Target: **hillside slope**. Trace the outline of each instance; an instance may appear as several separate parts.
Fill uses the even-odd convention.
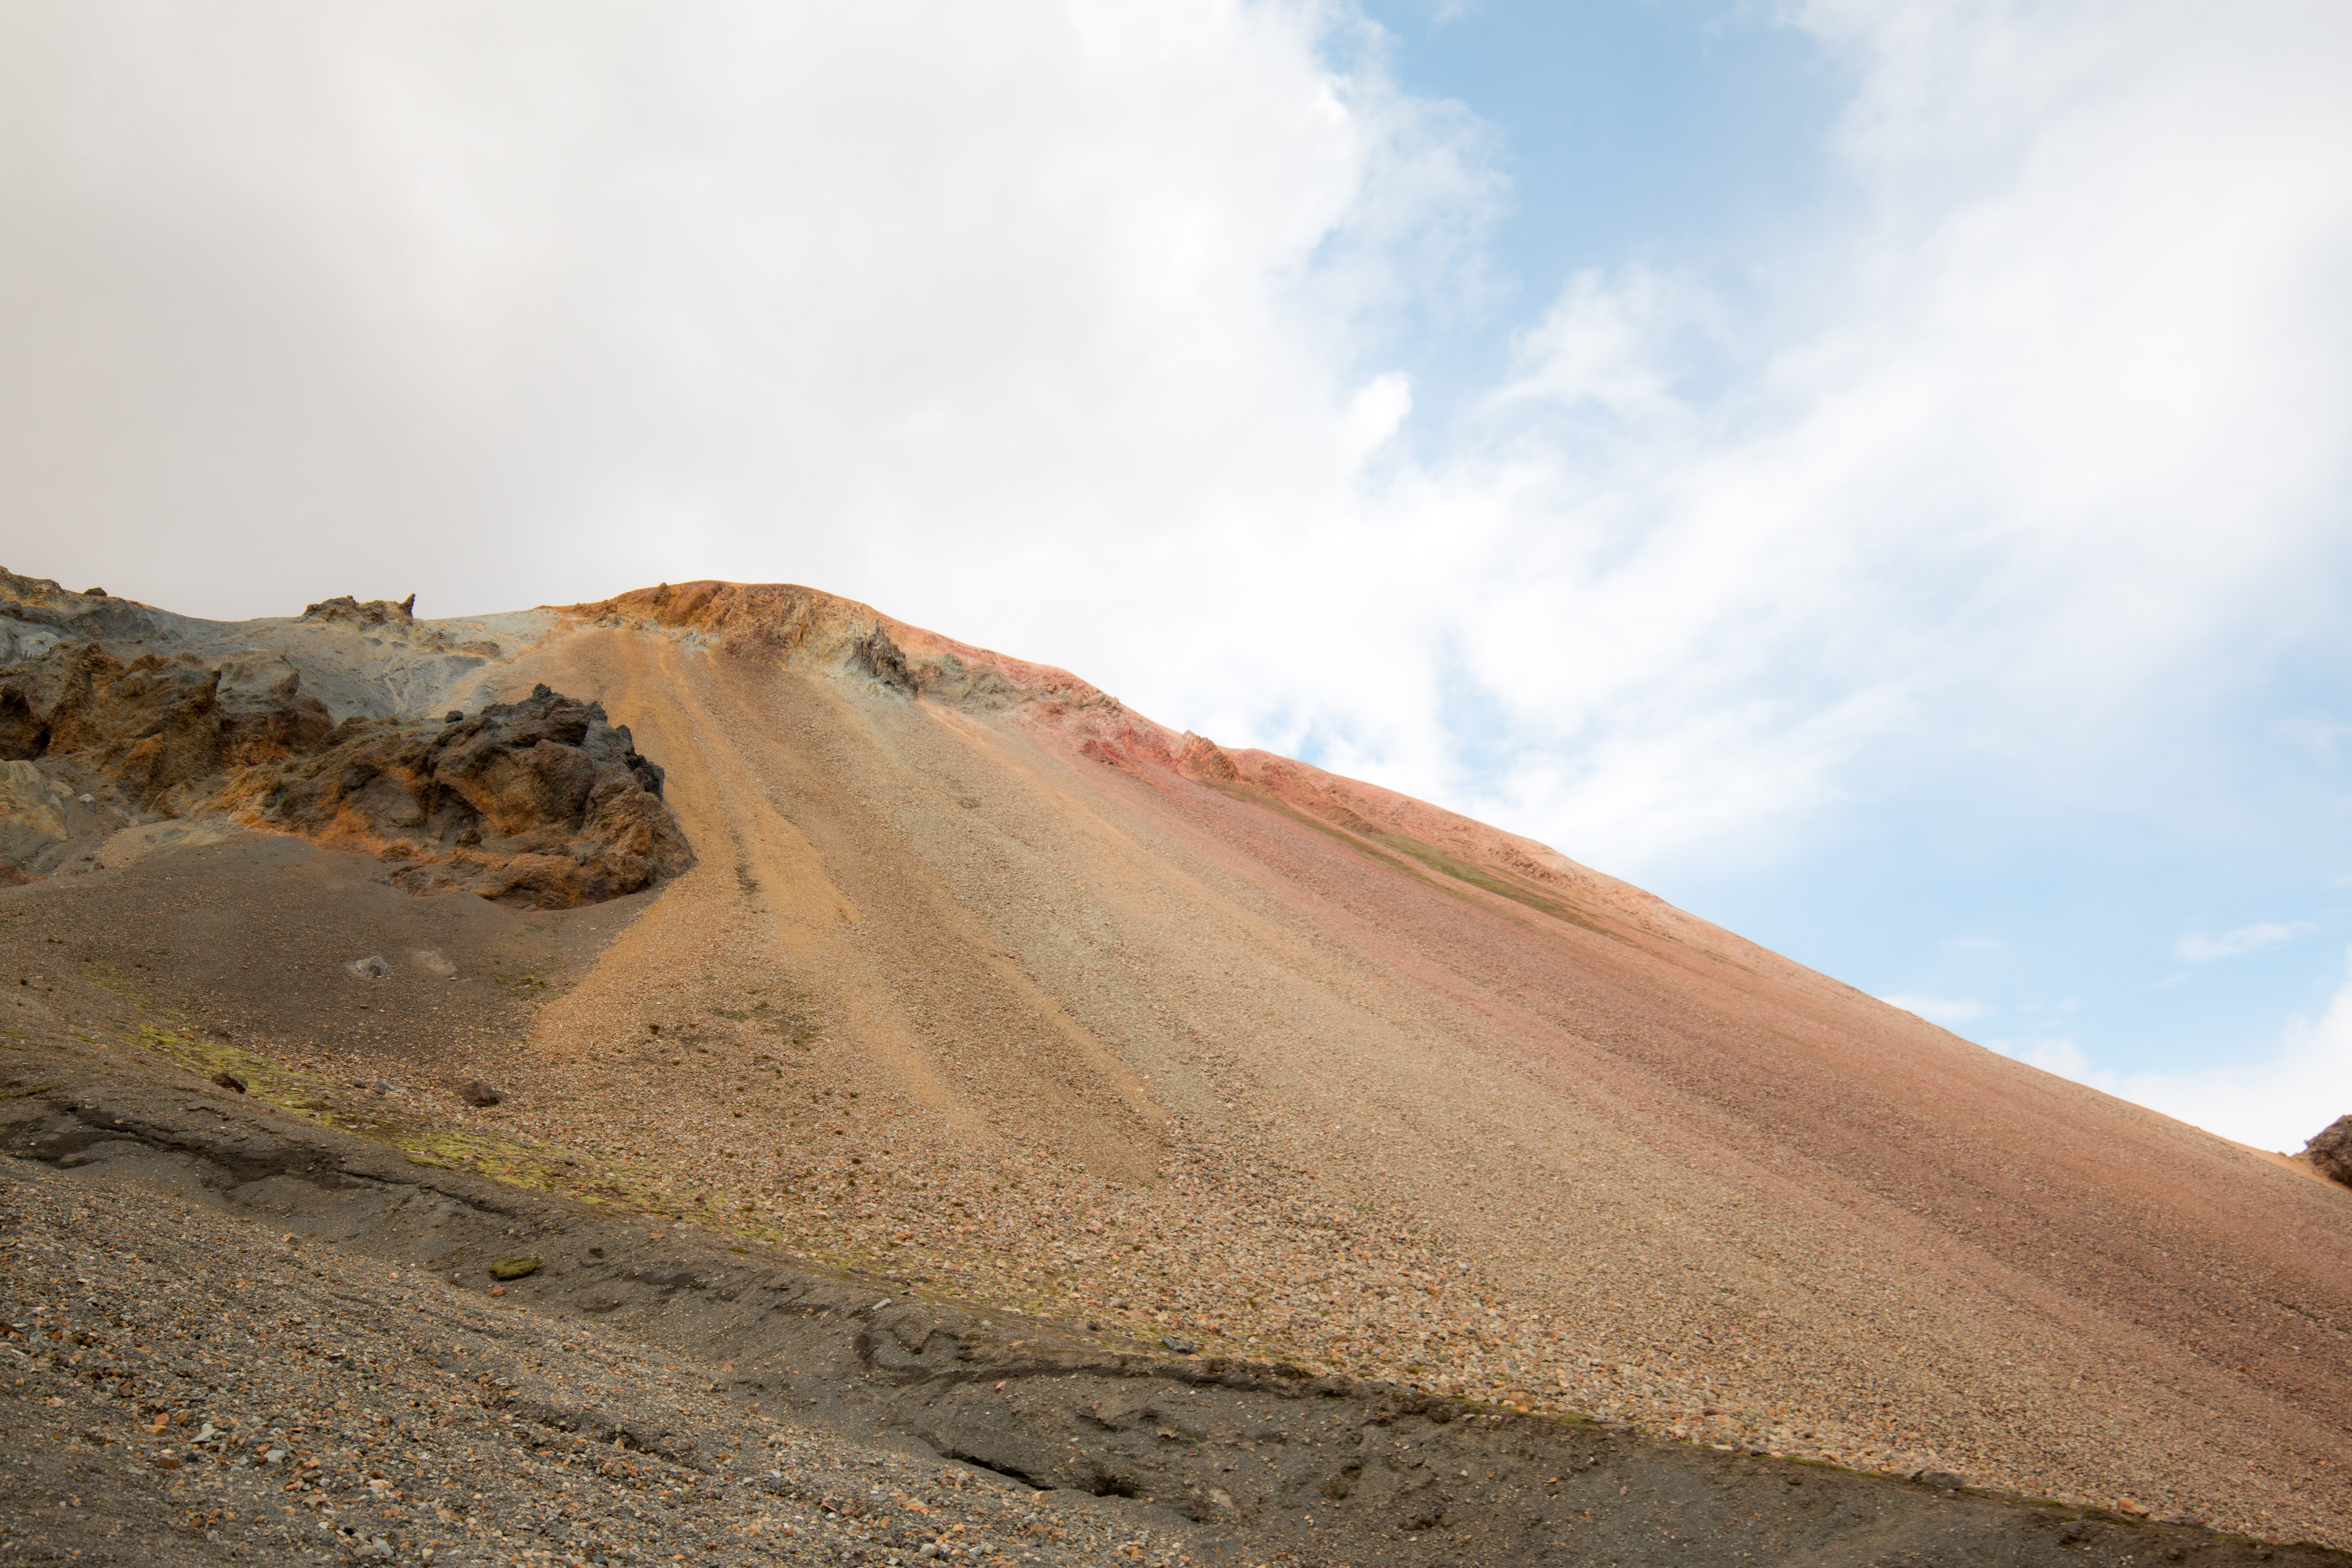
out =
[[[370,994],[394,1026],[344,1031],[247,1005],[241,1041],[331,1077],[396,1077],[441,1095],[485,1072],[510,1095],[477,1123],[601,1161],[678,1213],[1102,1331],[1301,1363],[1868,1468],[1946,1469],[1986,1485],[2300,1539],[2352,1543],[2352,1398],[2343,1374],[2352,1313],[2352,1196],[2192,1129],[2000,1058],[1532,843],[1374,787],[1163,729],[1068,674],[969,647],[809,589],[696,583],[440,632],[425,622],[368,644],[288,647],[306,682],[383,692],[387,715],[518,698],[538,684],[603,708],[657,767],[697,863],[648,894],[511,1025],[400,1028],[405,972]],[[146,631],[208,648],[280,646],[270,623]],[[218,979],[187,982],[192,1017],[236,1000]]]

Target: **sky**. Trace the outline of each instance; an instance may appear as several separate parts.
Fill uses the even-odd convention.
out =
[[[2292,1150],[2352,1105],[2352,12],[2330,0],[2214,6],[2177,0],[1706,0],[779,4],[0,0],[0,563],[215,618],[289,613],[329,594],[418,597],[421,615],[476,614],[705,576],[808,583],[958,637],[1069,668],[1164,722],[1375,779],[1533,837],[1989,1047],[2261,1147]]]

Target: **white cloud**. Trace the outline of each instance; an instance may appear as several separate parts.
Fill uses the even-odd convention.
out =
[[[1512,368],[1460,428],[1418,443],[1396,346],[1440,304],[1492,309],[1482,239],[1502,196],[1492,136],[1460,110],[1399,91],[1367,27],[1341,5],[1194,0],[870,6],[222,4],[171,11],[94,0],[0,16],[0,466],[6,563],[215,614],[277,613],[327,593],[421,594],[426,610],[486,609],[703,574],[814,582],[960,636],[1071,666],[1169,722],[1326,759],[1509,824],[1617,871],[1762,857],[1813,813],[1962,767],[2154,811],[2179,770],[2145,765],[2147,732],[2182,733],[2280,650],[2339,626],[2352,322],[2338,276],[2352,233],[2352,100],[2336,79],[2352,18],[2341,5],[1795,4],[1786,15],[1850,64],[1860,85],[1833,151],[1855,195],[1776,234],[1733,290],[1666,263],[1579,274],[1525,328]]]
[[[2184,935],[2172,945],[2173,956],[2190,963],[2206,963],[2285,942],[2296,933],[2297,926],[2263,921],[2220,933]]]
[[[2312,48],[2352,41],[2345,13],[2297,5],[2216,18],[2203,6],[1821,5],[1797,15],[1857,62],[1864,80],[1840,144],[1870,198],[1847,242],[1853,264],[1819,266],[1820,295],[1793,287],[1777,301],[1797,326],[1725,394],[1696,403],[1681,392],[1686,345],[1707,311],[1645,271],[1574,281],[1528,343],[1530,361],[1504,400],[1516,409],[1548,399],[1558,419],[1512,447],[1512,461],[1539,470],[1549,527],[1508,531],[1518,565],[1472,654],[1497,690],[1535,667],[1548,679],[1517,684],[1516,717],[1580,760],[1615,755],[1605,780],[1643,779],[1646,815],[1559,767],[1513,802],[1645,861],[1682,839],[1708,845],[1838,799],[1892,756],[2010,764],[2023,784],[2080,788],[2107,805],[2155,800],[2127,765],[2154,712],[2185,714],[2248,664],[2247,647],[2320,635],[2335,591],[2296,581],[2295,561],[2336,555],[2347,431],[2347,310],[2324,279],[2352,236],[2352,181],[2331,150],[2352,139],[2352,108]],[[1688,780],[1692,795],[1738,802],[1739,825],[1710,821],[1666,782]]]
[[[428,608],[488,608],[703,573],[812,581],[970,635],[1084,664],[1072,620],[1099,645],[1143,601],[1158,635],[1222,597],[1220,576],[1331,531],[1355,476],[1410,408],[1405,379],[1356,362],[1410,300],[1477,293],[1479,244],[1496,185],[1466,115],[1394,92],[1344,18],[1316,5],[1046,4],[860,7],[355,5],[316,13],[233,3],[162,18],[134,6],[19,7],[0,21],[0,332],[11,344],[0,458],[13,506],[51,531],[11,541],[10,565],[87,575],[110,563],[119,588],[229,615],[277,612],[334,585],[424,578]],[[152,582],[133,583],[132,534],[158,547]]]
[[[2242,1051],[2214,1066],[2189,1071],[2135,1072],[2095,1068],[2072,1037],[1987,1042],[2006,1055],[2252,1147],[2292,1153],[2341,1114],[2352,1113],[2352,981],[2347,981],[2316,1022],[2296,1016],[2271,1046]]]
[[[1976,999],[1956,1000],[1930,995],[1904,994],[1880,996],[1879,1000],[1936,1024],[1948,1027],[1994,1015],[1996,1009],[1985,1003]]]
[[[2114,1075],[2095,1070],[2074,1037],[2039,1037],[2021,1039],[1998,1039],[1985,1042],[1990,1048],[2038,1068],[2113,1093]]]

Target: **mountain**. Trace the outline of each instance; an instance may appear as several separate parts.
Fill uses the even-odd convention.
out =
[[[699,582],[475,620],[421,621],[401,602],[328,601],[291,619],[213,624],[12,575],[0,582],[0,858],[24,883],[5,896],[176,1011],[159,1050],[227,1068],[317,1115],[463,1163],[1118,1342],[1306,1366],[1541,1412],[1579,1412],[1697,1445],[1779,1453],[2284,1538],[2352,1545],[2352,1194],[2305,1170],[1990,1053],[1528,839],[1308,764],[1165,729],[1071,674],[964,645],[810,588]]]

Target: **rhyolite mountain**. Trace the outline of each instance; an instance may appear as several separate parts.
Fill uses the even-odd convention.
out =
[[[468,620],[425,621],[401,602],[328,601],[287,619],[215,624],[11,574],[0,580],[0,847],[16,908],[58,911],[95,963],[136,898],[154,910],[142,982],[289,1098],[350,1080],[414,1086],[402,1139],[446,1123],[546,1152],[534,1179],[957,1300],[1020,1309],[1080,1334],[1319,1368],[1531,1410],[1585,1413],[1702,1447],[1773,1452],[2295,1539],[2352,1544],[2352,1194],[2312,1171],[2000,1058],[1524,837],[1307,764],[1167,729],[1068,673],[964,645],[810,588],[703,582]],[[331,883],[352,913],[341,948],[240,936]],[[380,982],[329,963],[378,930],[434,955],[456,979],[393,951]],[[457,1090],[479,1079],[507,1098],[473,1110]]]

